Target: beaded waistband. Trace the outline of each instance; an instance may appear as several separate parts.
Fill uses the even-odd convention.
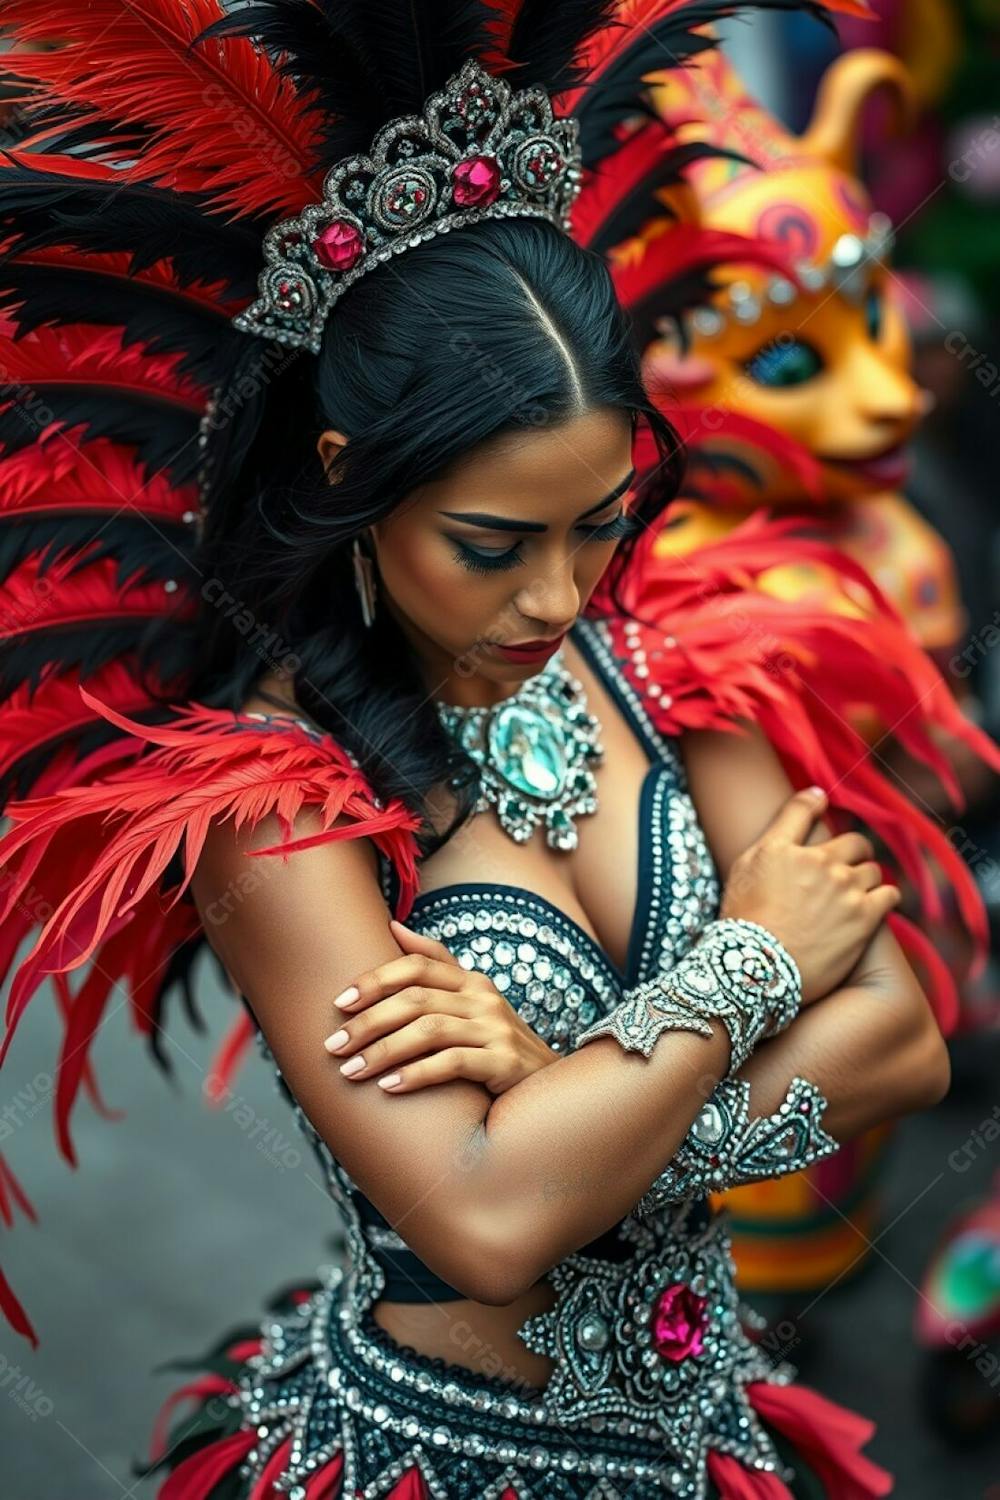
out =
[[[727,1264],[728,1241],[716,1220],[678,1240],[637,1225],[633,1257],[624,1263],[571,1255],[551,1272],[558,1293],[556,1306],[518,1330],[525,1343],[552,1356],[556,1369],[544,1389],[471,1370],[399,1344],[377,1325],[358,1283],[359,1268],[327,1270],[321,1288],[295,1313],[266,1325],[264,1351],[241,1390],[246,1422],[265,1435],[247,1462],[247,1473],[257,1476],[290,1429],[294,1438],[289,1469],[275,1487],[298,1495],[315,1471],[342,1454],[343,1494],[373,1500],[386,1494],[405,1471],[418,1466],[433,1500],[499,1500],[506,1490],[560,1500],[592,1500],[602,1482],[625,1487],[631,1500],[661,1500],[664,1494],[696,1500],[708,1497],[706,1454],[709,1448],[732,1454],[751,1468],[782,1473],[783,1462],[744,1392],[750,1381],[792,1379],[790,1366],[774,1370],[740,1327]]]

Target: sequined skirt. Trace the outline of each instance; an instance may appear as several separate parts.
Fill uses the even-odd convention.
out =
[[[152,1433],[150,1461],[134,1467],[137,1475],[163,1474],[157,1500],[479,1500],[660,1500],[666,1495],[698,1494],[700,1500],[865,1500],[890,1492],[893,1479],[859,1451],[873,1431],[871,1422],[796,1383],[754,1382],[745,1392],[785,1467],[784,1474],[748,1468],[731,1454],[710,1450],[698,1476],[672,1468],[662,1442],[643,1440],[624,1422],[602,1419],[572,1426],[547,1422],[538,1392],[426,1355],[392,1340],[368,1313],[352,1316],[340,1269],[327,1267],[316,1281],[283,1289],[270,1300],[264,1320],[230,1331],[199,1359],[164,1366],[202,1372],[167,1398]]]

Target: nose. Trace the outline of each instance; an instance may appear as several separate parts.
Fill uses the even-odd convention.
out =
[[[920,398],[919,389],[907,370],[900,368],[867,347],[854,350],[850,379],[859,410],[867,421],[901,429],[912,427],[920,416]]]
[[[577,586],[574,570],[574,558],[568,557],[561,562],[548,565],[518,591],[514,600],[517,610],[545,636],[552,636],[570,628],[577,616],[580,605],[580,592]]]

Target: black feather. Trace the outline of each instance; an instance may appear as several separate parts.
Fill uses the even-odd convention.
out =
[[[682,179],[685,169],[696,160],[724,158],[749,164],[749,159],[738,152],[701,142],[689,142],[675,147],[671,152],[660,159],[655,170],[639,181],[587,243],[587,248],[604,255],[614,247],[637,234],[649,220],[672,216],[668,208],[655,195],[657,191],[673,186]],[[598,169],[613,174],[615,166],[613,157]]]
[[[227,35],[250,35],[270,52],[278,70],[295,82],[305,100],[314,89],[324,118],[323,147],[325,166],[367,149],[378,130],[391,118],[421,111],[427,96],[446,82],[468,57],[481,53],[490,40],[485,22],[495,13],[481,0],[383,0],[376,5],[367,0],[255,0],[210,25],[198,40]]]
[[[221,356],[245,340],[223,308],[192,301],[169,289],[95,268],[63,268],[56,264],[30,265],[15,261],[0,266],[0,308],[9,308],[18,325],[17,338],[43,325],[65,325],[85,322],[120,328],[125,346],[141,342],[150,354],[178,353],[182,356],[176,368],[210,388],[218,376]]]
[[[585,166],[594,166],[616,148],[615,126],[640,110],[644,75],[686,65],[700,54],[717,46],[716,37],[700,34],[702,29],[746,11],[769,10],[805,12],[831,25],[828,14],[817,0],[720,0],[691,0],[653,25],[635,29],[633,39],[601,75],[599,83],[589,95],[585,94],[574,112],[580,123],[581,149]]]
[[[139,460],[151,474],[166,470],[176,485],[194,481],[199,467],[198,416],[156,395],[128,394],[96,385],[88,389],[77,383],[37,382],[29,389],[0,386],[0,399],[9,403],[0,413],[0,446],[4,454],[17,452],[37,441],[39,434],[37,411],[38,403],[68,428],[83,424],[83,438],[107,437],[117,442],[136,446]]]
[[[268,224],[246,219],[238,223],[226,223],[216,214],[210,214],[194,195],[181,195],[157,188],[123,184],[88,183],[50,172],[32,170],[0,154],[0,224],[5,240],[11,237],[0,262],[23,250],[67,244],[84,251],[126,251],[132,255],[132,270],[142,271],[168,255],[181,283],[222,281],[234,299],[249,299],[255,294],[262,261],[261,242]]]
[[[116,586],[123,589],[127,582],[139,583],[176,577],[180,562],[193,546],[191,526],[141,514],[139,508],[128,509],[127,498],[110,495],[105,506],[78,507],[62,512],[49,511],[29,520],[19,510],[0,515],[0,585],[29,556],[37,555],[41,574],[55,564],[63,553],[77,553],[90,542],[93,548],[81,562],[81,567],[108,557],[117,559]]]
[[[0,700],[5,700],[17,687],[27,684],[33,692],[56,660],[61,670],[78,669],[83,677],[92,675],[112,661],[135,650],[146,625],[141,617],[133,615],[122,620],[91,618],[78,627],[57,628],[46,626],[34,632],[24,632],[6,637],[0,669]]]
[[[519,69],[510,76],[520,86],[537,84],[553,94],[578,86],[586,76],[574,59],[588,36],[612,23],[619,9],[619,0],[525,0],[520,7],[512,30],[509,50]]]

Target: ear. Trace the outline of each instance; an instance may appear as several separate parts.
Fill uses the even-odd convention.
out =
[[[325,471],[329,474],[329,470],[331,465],[348,440],[345,434],[335,429],[328,429],[321,433],[317,441],[317,449]]]

